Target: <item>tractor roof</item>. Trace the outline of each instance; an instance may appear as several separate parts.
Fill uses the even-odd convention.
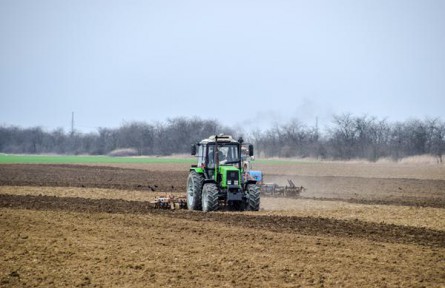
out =
[[[237,143],[239,142],[235,140],[229,135],[213,135],[206,139],[202,140],[201,143],[202,144],[213,143],[217,141],[219,143]]]

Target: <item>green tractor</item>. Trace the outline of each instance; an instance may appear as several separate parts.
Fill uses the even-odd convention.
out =
[[[201,210],[206,212],[221,209],[236,210],[240,211],[245,210],[258,211],[260,204],[260,192],[255,180],[245,174],[242,165],[242,155],[241,150],[243,142],[242,137],[237,141],[228,135],[214,135],[192,146],[191,154],[198,158],[198,163],[191,166],[187,182],[187,206],[189,210]],[[253,145],[249,144],[248,149],[249,156],[253,156]]]

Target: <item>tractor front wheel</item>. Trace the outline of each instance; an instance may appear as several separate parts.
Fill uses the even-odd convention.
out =
[[[254,184],[247,184],[246,210],[254,211],[258,211],[260,206],[260,191],[258,186]]]
[[[202,210],[205,212],[214,211],[218,209],[218,189],[216,184],[214,183],[207,183],[203,185],[202,198]]]
[[[195,171],[191,171],[189,174],[187,182],[187,206],[189,210],[201,210],[201,198],[203,182],[204,179],[203,176]]]

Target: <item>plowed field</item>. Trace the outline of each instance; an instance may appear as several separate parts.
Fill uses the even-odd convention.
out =
[[[89,287],[349,287],[443,287],[445,283],[445,171],[443,166],[407,166],[322,163],[311,167],[290,166],[286,164],[260,168],[268,174],[268,181],[280,182],[290,178],[307,189],[298,199],[262,198],[260,212],[223,212],[205,213],[182,210],[155,210],[147,202],[155,196],[164,193],[179,193],[184,191],[188,172],[180,165],[167,164],[112,167],[72,165],[0,165],[0,257],[0,287],[58,287],[62,286]]]

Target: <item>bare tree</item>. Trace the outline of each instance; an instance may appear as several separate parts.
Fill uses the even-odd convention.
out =
[[[357,156],[355,152],[358,141],[357,129],[355,120],[351,114],[344,114],[340,115],[334,115],[333,120],[334,127],[330,129],[329,134],[329,145],[331,146],[332,152],[334,158],[343,159],[349,159],[353,158]]]
[[[426,124],[428,132],[428,136],[427,145],[429,153],[437,157],[438,163],[443,163],[443,154],[445,150],[445,123],[440,120],[441,119],[435,118],[437,119],[432,119],[426,120]]]

